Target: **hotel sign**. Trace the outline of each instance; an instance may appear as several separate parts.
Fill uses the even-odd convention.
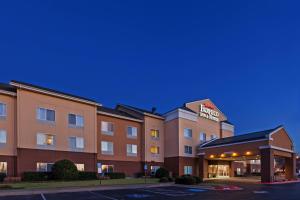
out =
[[[219,114],[220,116],[219,112],[218,112],[214,110],[216,108],[210,104],[204,103],[206,104],[201,104],[199,110],[199,116],[202,117],[218,122],[219,122]]]

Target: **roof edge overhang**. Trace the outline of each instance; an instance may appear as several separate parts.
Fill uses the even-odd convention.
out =
[[[268,145],[264,146],[260,146],[259,149],[272,149],[281,151],[291,153],[295,153],[295,151],[293,150],[288,149],[276,146],[271,145]]]
[[[15,92],[5,91],[7,90],[1,90],[0,88],[0,94],[3,94],[11,96],[17,96]]]
[[[119,118],[133,121],[138,122],[143,122],[143,120],[136,119],[132,118],[119,115],[115,114],[113,114],[101,111],[97,111],[97,114],[102,114],[108,116]]]
[[[12,81],[11,80],[10,85],[11,85],[21,89],[25,89],[31,91],[48,95],[52,96],[69,100],[74,101],[91,105],[96,106],[102,106],[102,105],[96,102],[90,101],[67,95],[58,93],[56,92],[49,91],[32,86],[30,86],[20,83]]]

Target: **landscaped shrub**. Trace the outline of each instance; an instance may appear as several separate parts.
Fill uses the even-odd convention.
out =
[[[96,180],[97,178],[97,173],[95,172],[85,172],[81,171],[79,172],[78,173],[78,179],[81,180]]]
[[[25,172],[24,171],[22,180],[25,181],[46,181],[51,179],[52,177],[52,176],[51,172]]]
[[[170,182],[174,182],[176,180],[172,177],[169,177],[168,180]]]
[[[125,174],[126,173],[118,172],[113,172],[109,173],[105,173],[105,176],[107,176],[111,179],[124,179],[126,177]]]
[[[61,160],[56,162],[55,162],[53,166],[52,167],[52,171],[53,179],[58,180],[74,180],[78,179],[78,172],[77,168],[73,162],[68,160]]]
[[[169,171],[164,168],[160,168],[156,170],[155,177],[158,178],[167,177],[168,179],[169,175]]]
[[[183,175],[183,176],[176,178],[175,183],[178,184],[192,185],[201,183],[202,181],[199,177],[187,175]]]
[[[6,174],[4,173],[0,173],[0,182],[3,182],[5,177],[6,177]]]
[[[168,178],[167,177],[163,177],[161,178],[160,178],[159,182],[164,183],[169,182]]]

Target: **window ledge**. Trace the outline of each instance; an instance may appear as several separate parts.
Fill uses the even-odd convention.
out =
[[[114,152],[101,151],[101,154],[106,155],[114,155]]]
[[[131,136],[127,135],[127,138],[132,139],[137,139],[137,136]]]
[[[133,157],[137,157],[137,154],[131,153],[127,153],[127,156]]]
[[[37,119],[38,122],[42,124],[54,125],[53,126],[55,125],[55,121],[50,121]]]
[[[56,146],[54,145],[37,145],[38,150],[39,149],[43,149],[54,150],[56,149]]]
[[[68,128],[81,129],[85,128],[83,127],[85,126],[81,126],[71,125],[69,123]]]
[[[114,134],[114,132],[111,132],[101,131],[101,134],[104,135],[113,136]]]

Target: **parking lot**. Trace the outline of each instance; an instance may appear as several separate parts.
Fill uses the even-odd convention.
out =
[[[244,184],[230,187],[226,186],[222,189],[218,188],[192,187],[173,186],[165,187],[148,187],[136,189],[106,190],[107,191],[97,190],[81,192],[56,193],[21,196],[12,196],[0,197],[0,200],[125,200],[134,199],[157,200],[173,199],[192,200],[201,199],[218,200],[222,199],[227,200],[237,199],[252,200],[277,200],[281,199],[288,200],[298,200],[300,195],[300,183],[295,184],[277,185],[269,185],[249,184],[251,185]]]

